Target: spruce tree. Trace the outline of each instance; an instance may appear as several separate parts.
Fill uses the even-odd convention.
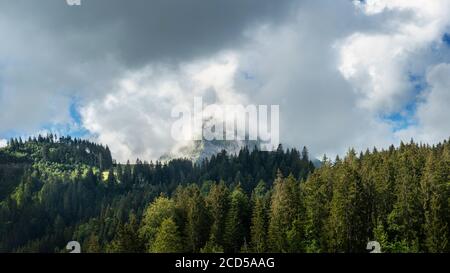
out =
[[[161,224],[156,233],[155,239],[151,247],[151,253],[178,253],[183,251],[182,241],[177,226],[172,218],[166,218]]]
[[[186,211],[186,218],[185,233],[187,240],[187,247],[189,252],[198,252],[202,246],[203,247],[206,242],[208,238],[209,230],[209,221],[204,199],[197,185],[195,184],[189,186],[185,189],[187,192],[187,199],[183,200],[185,201],[184,208]]]
[[[218,246],[223,248],[224,244],[223,236],[224,236],[225,225],[228,208],[230,200],[229,199],[230,195],[229,191],[227,187],[223,181],[218,184],[213,184],[206,198],[206,203],[207,207],[211,220],[211,224],[210,235],[208,243],[212,246]]]
[[[226,220],[225,231],[225,252],[239,252],[244,242],[248,236],[248,231],[249,203],[248,198],[239,185],[237,185],[231,194],[230,201],[230,205],[227,216]]]
[[[269,250],[273,252],[289,252],[288,231],[291,230],[293,221],[300,217],[300,199],[299,186],[292,175],[285,179],[282,176],[280,172],[275,182],[271,200],[268,234],[269,242]]]
[[[254,252],[259,253],[264,253],[267,249],[267,204],[265,196],[261,196],[254,193],[253,202],[254,203],[253,208],[252,218],[251,225],[251,246]]]
[[[144,241],[146,245],[147,249],[151,249],[153,241],[155,240],[156,234],[162,223],[166,219],[175,217],[175,206],[174,201],[164,196],[159,196],[161,197],[156,198],[145,211],[143,215],[142,224],[139,230],[139,235]]]

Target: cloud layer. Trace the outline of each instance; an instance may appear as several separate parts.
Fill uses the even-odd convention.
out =
[[[441,141],[450,135],[450,127],[445,122],[449,117],[450,59],[449,46],[442,38],[450,26],[450,2],[446,0],[376,0],[356,1],[340,0],[256,1],[153,1],[85,0],[81,7],[68,7],[61,1],[0,1],[0,33],[3,37],[0,50],[0,138],[13,131],[22,134],[30,134],[57,123],[78,126],[90,132],[87,136],[109,145],[115,157],[122,161],[135,158],[154,159],[180,145],[170,137],[171,109],[176,105],[192,106],[194,96],[202,96],[207,103],[228,104],[232,103],[280,105],[281,142],[293,146],[307,145],[316,156],[325,153],[332,155],[343,153],[351,146],[360,149],[376,146],[383,147],[412,137],[425,142]],[[75,119],[70,110],[75,99],[80,121]]]

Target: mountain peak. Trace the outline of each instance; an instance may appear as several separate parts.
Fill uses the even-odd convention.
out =
[[[176,158],[186,158],[190,160],[195,163],[199,163],[206,159],[208,159],[217,154],[225,150],[229,154],[236,155],[246,146],[251,152],[255,147],[259,148],[261,142],[253,140],[210,140],[212,141],[204,140],[196,140],[188,143],[189,144],[184,145],[172,152],[167,153],[160,157],[160,161],[169,161]]]

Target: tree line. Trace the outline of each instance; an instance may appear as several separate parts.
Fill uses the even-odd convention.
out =
[[[15,251],[22,252],[47,252],[62,251],[66,241],[76,239],[84,242],[90,238],[92,242],[98,240],[102,250],[106,252],[106,244],[112,241],[120,231],[123,223],[128,223],[132,214],[140,224],[142,216],[147,206],[162,193],[172,196],[180,184],[186,186],[193,183],[200,186],[215,181],[222,181],[229,187],[239,185],[248,196],[261,179],[272,185],[278,170],[286,175],[292,173],[297,179],[305,179],[314,169],[306,148],[300,152],[295,149],[285,149],[281,146],[275,152],[266,152],[253,149],[244,148],[236,155],[229,155],[224,151],[198,164],[185,159],[178,159],[167,162],[143,162],[138,159],[135,163],[117,164],[111,159],[109,148],[88,141],[66,137],[57,138],[50,135],[45,137],[31,138],[25,142],[20,139],[12,139],[6,148],[0,149],[0,188],[0,251],[5,252]]]
[[[325,157],[322,166],[306,179],[298,179],[291,175],[285,177],[280,171],[273,184],[269,185],[261,180],[249,195],[245,192],[240,183],[230,186],[223,182],[209,182],[179,186],[171,197],[160,195],[146,208],[141,217],[131,215],[110,244],[106,245],[105,251],[118,252],[255,252],[309,253],[365,252],[367,243],[374,240],[380,242],[383,252],[409,253],[414,252],[448,252],[450,248],[448,241],[450,216],[450,143],[446,141],[442,144],[430,146],[412,142],[380,151],[376,149],[358,155],[353,149],[342,159],[330,160]]]
[[[34,154],[32,164],[0,164],[0,181],[10,181],[0,194],[0,252],[62,252],[67,241],[78,240],[85,252],[272,252],[294,253],[353,252],[365,252],[368,241],[379,241],[383,252],[449,252],[450,202],[450,142],[446,141],[433,146],[412,142],[382,150],[373,149],[357,154],[352,148],[345,157],[331,160],[324,156],[321,166],[315,170],[305,147],[301,152],[280,146],[276,151],[266,152],[244,148],[236,156],[223,152],[197,165],[184,158],[167,162],[142,162],[138,159],[135,164],[113,164],[108,168],[103,168],[96,162],[70,159],[71,149],[78,150],[77,145],[57,143],[68,149],[62,161],[50,161],[41,154],[45,144],[32,141],[33,150],[25,148],[29,143],[0,149],[0,153],[12,155],[17,151],[25,155]]]

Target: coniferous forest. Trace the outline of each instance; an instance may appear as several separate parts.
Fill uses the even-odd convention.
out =
[[[360,153],[350,149],[345,157],[333,159],[324,157],[320,166],[315,168],[306,150],[285,149],[280,145],[276,151],[268,152],[244,148],[236,155],[229,155],[224,151],[198,164],[184,159],[178,159],[167,162],[147,162],[139,160],[118,165],[112,158],[109,148],[85,140],[49,135],[25,140],[12,138],[6,147],[0,149],[0,252],[65,252],[66,243],[74,240],[81,243],[83,252],[184,252],[191,253],[284,252],[305,253],[367,252],[366,247],[369,241],[379,241],[383,252],[450,252],[450,140],[434,146],[412,142],[384,150],[373,149]]]

